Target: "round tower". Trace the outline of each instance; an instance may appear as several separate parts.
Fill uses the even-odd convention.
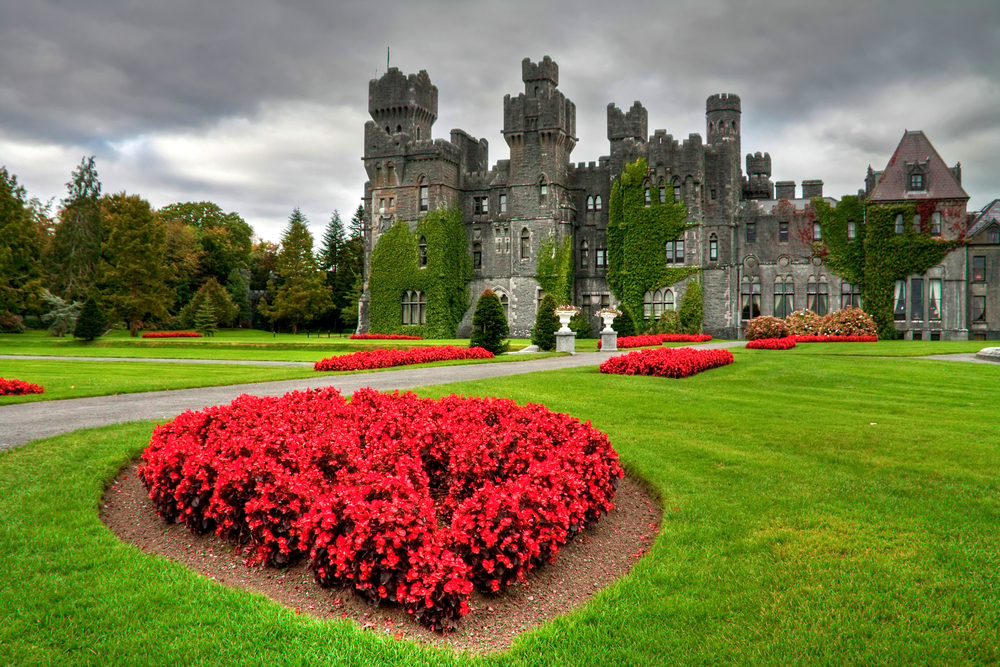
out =
[[[396,68],[391,68],[377,80],[371,80],[369,86],[369,112],[376,125],[389,136],[401,132],[407,133],[412,140],[431,140],[431,128],[437,117],[438,105],[438,88],[432,84],[426,71],[422,70],[417,74],[404,75]]]
[[[734,146],[736,155],[741,156],[741,130],[740,126],[741,118],[741,103],[739,95],[723,93],[710,96],[706,101],[707,144],[717,144],[730,141]]]

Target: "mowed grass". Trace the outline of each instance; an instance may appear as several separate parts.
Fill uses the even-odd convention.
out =
[[[994,417],[1000,366],[918,360],[764,353],[736,350],[736,364],[683,380],[601,375],[587,368],[428,388],[420,394],[501,395],[571,413],[607,432],[628,470],[646,480],[665,505],[665,517],[656,542],[631,572],[581,609],[521,637],[509,652],[487,657],[460,655],[400,642],[344,622],[318,622],[253,595],[226,588],[172,563],[119,543],[97,519],[103,487],[147,442],[152,424],[142,423],[69,434],[0,454],[0,549],[7,565],[0,574],[0,664],[222,665],[863,665],[878,664],[995,665],[1000,659],[1000,555],[995,542],[1000,524],[1000,427]]]

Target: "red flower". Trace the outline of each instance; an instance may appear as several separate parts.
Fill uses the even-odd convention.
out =
[[[468,348],[460,348],[452,346],[432,346],[407,350],[389,349],[365,350],[346,355],[328,358],[315,363],[314,368],[318,371],[347,371],[366,370],[447,360],[478,359],[487,359],[495,357],[492,353],[478,347]]]
[[[166,338],[189,337],[193,338],[202,337],[202,333],[192,332],[170,331],[161,331],[159,332],[148,332],[143,334],[141,338],[148,339]]]
[[[786,350],[796,347],[796,341],[798,337],[794,336],[788,336],[780,338],[761,338],[753,340],[747,342],[746,349]]]
[[[640,350],[608,359],[600,367],[600,371],[607,374],[642,375],[677,378],[684,378],[706,370],[730,364],[734,361],[732,353],[727,350],[698,350],[691,348],[682,347],[680,348],[659,348]]]
[[[32,394],[40,394],[44,393],[44,388],[39,385],[16,379],[8,379],[0,378],[0,396],[14,396]]]
[[[619,349],[624,349],[660,345],[665,342],[703,343],[712,340],[712,336],[707,334],[651,334],[647,335],[642,335],[617,338],[617,345]],[[602,348],[602,341],[598,341],[598,349]]]
[[[400,334],[386,334],[364,333],[356,333],[348,337],[352,340],[422,340],[421,336],[416,336]]]

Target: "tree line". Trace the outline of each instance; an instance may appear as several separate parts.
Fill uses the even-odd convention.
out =
[[[55,335],[70,333],[84,306],[96,308],[112,327],[127,328],[134,337],[142,329],[197,328],[211,333],[218,327],[286,328],[296,332],[302,325],[337,331],[355,327],[363,267],[362,207],[358,207],[346,229],[338,211],[334,211],[316,252],[308,221],[296,207],[278,245],[256,237],[253,228],[237,213],[224,211],[213,202],[179,202],[157,209],[137,194],[103,194],[94,157],[85,157],[67,184],[67,194],[53,212],[53,203],[31,198],[6,167],[0,167],[0,332],[17,332],[45,326]]]

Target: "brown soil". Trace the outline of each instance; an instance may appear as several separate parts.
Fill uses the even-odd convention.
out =
[[[487,653],[508,649],[519,634],[583,605],[597,592],[625,574],[646,551],[659,530],[661,509],[635,480],[624,478],[617,491],[614,510],[561,549],[556,564],[545,565],[530,574],[526,583],[515,586],[499,596],[487,596],[474,592],[470,602],[471,612],[463,618],[455,632],[444,634],[432,632],[413,621],[405,611],[395,605],[375,606],[349,589],[320,589],[305,561],[285,571],[267,567],[248,568],[234,546],[213,535],[197,536],[181,525],[169,524],[156,516],[145,488],[136,474],[136,462],[125,468],[106,491],[100,519],[125,543],[180,563],[221,584],[260,593],[285,606],[324,620],[349,618],[365,629],[464,651]]]

